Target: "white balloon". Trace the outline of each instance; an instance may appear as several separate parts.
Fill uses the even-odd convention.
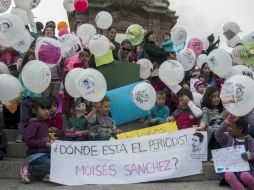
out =
[[[0,0],[0,14],[6,12],[8,10],[11,5],[12,0]]]
[[[163,62],[160,67],[159,70],[159,78],[166,84],[174,85],[178,84],[183,80],[184,76],[184,69],[182,65],[178,62],[174,60],[168,60],[164,62]]]
[[[36,42],[35,55],[36,59],[40,60],[47,64],[47,66],[51,68],[55,66],[61,61],[62,57],[62,47],[60,41],[57,40],[53,38],[45,37],[42,39],[37,43]]]
[[[243,116],[249,113],[254,107],[254,102],[253,98],[254,98],[253,94],[254,82],[251,78],[243,75],[235,75],[227,80],[222,86],[220,97],[224,106],[227,110],[227,111],[236,116]]]
[[[220,77],[225,77],[229,72],[232,66],[232,60],[230,55],[226,50],[222,49],[214,49],[208,56],[208,60],[207,62],[209,67],[212,71],[214,73]]]
[[[234,48],[236,45],[242,43],[240,38],[237,34],[236,36],[231,39],[232,40],[227,40],[227,43],[228,47]]]
[[[11,46],[24,38],[25,32],[25,26],[22,20],[16,16],[11,14],[4,14],[0,16],[0,44],[7,47]]]
[[[2,62],[0,62],[0,74],[10,74],[10,72],[6,64]]]
[[[242,75],[249,76],[252,80],[254,75],[254,74],[252,70],[244,65],[236,65],[232,67],[228,75],[228,78],[233,76],[236,75]]]
[[[75,84],[76,84],[76,88],[82,97],[87,100],[93,102],[99,102],[103,99],[106,94],[107,89],[107,85],[106,81],[104,77],[98,70],[92,69],[88,68],[90,69],[85,69],[81,72],[79,74],[77,77]]]
[[[143,79],[147,79],[151,74],[151,72],[153,68],[153,66],[150,60],[143,58],[139,60],[138,59],[137,64],[141,65],[140,66],[140,78]]]
[[[244,36],[243,36],[241,40],[243,44],[244,42],[244,44],[250,41],[250,37],[249,34]]]
[[[14,49],[22,53],[23,53],[27,52],[30,47],[32,42],[34,39],[27,30],[26,32],[25,30],[25,35],[23,39],[17,43],[12,46]]]
[[[83,43],[89,43],[90,39],[95,35],[96,35],[96,29],[93,25],[89,24],[82,24],[82,25],[78,27],[76,34],[79,38],[81,38]]]
[[[68,94],[72,97],[77,98],[81,97],[81,96],[75,85],[77,77],[84,69],[80,68],[75,68],[71,70],[70,70],[66,76],[65,81],[65,88]]]
[[[233,64],[243,65],[243,62],[240,57],[240,50],[242,46],[243,45],[237,45],[239,46],[235,46],[231,52],[231,53]]]
[[[27,12],[23,10],[16,7],[13,7],[10,13],[18,17],[22,20],[25,25],[31,24],[30,23]]]
[[[207,58],[209,57],[205,54],[202,54],[198,56],[197,59],[197,66],[200,68],[202,68],[202,65],[205,63],[207,63]]]
[[[201,103],[203,96],[203,95],[197,92],[192,92],[193,98],[193,103],[200,108],[201,108]]]
[[[248,42],[254,42],[254,31],[252,31],[248,36]]]
[[[16,7],[20,8],[20,9],[24,10],[28,11],[26,10],[31,10],[35,8],[39,5],[41,0],[14,0]]]
[[[27,13],[30,24],[31,31],[37,33],[37,28],[36,27],[35,20],[33,19],[35,19],[34,15],[32,11],[27,11]]]
[[[203,46],[203,50],[206,51],[209,47],[210,44],[207,38],[202,38],[201,41],[202,39]]]
[[[41,93],[45,91],[48,87],[50,85],[51,79],[51,72],[49,68],[46,64],[41,61],[37,60],[33,60],[33,61],[28,62],[24,67],[21,74],[22,80],[26,88],[35,93]]]
[[[96,35],[92,37],[89,42],[89,49],[92,54],[96,56],[100,56],[105,54],[109,51],[110,47],[110,43],[108,39],[108,38],[103,35]]]
[[[196,55],[193,50],[189,49],[190,48],[186,48],[182,50],[177,54],[177,61],[181,63],[183,66],[185,71],[188,71],[192,69],[196,61]]]
[[[112,25],[113,21],[112,15],[108,12],[104,11],[99,12],[96,16],[95,21],[95,22],[98,28],[105,29],[107,29]]]
[[[62,36],[59,39],[59,40],[62,44],[63,57],[66,58],[68,58],[80,53],[81,51],[82,53],[82,48],[80,39],[76,36],[73,34],[66,34]]]
[[[147,83],[143,82],[144,83],[140,83],[135,86],[132,91],[132,97],[134,102],[136,106],[143,110],[149,110],[155,105],[156,99],[156,92],[152,85],[151,85]]]
[[[187,33],[185,29],[181,27],[174,27],[171,31],[171,38],[174,44],[174,45],[178,46],[179,45],[184,44],[187,38]]]
[[[0,77],[0,90],[1,88],[0,95],[0,99],[4,105],[5,104],[8,103],[19,97],[21,94],[23,89],[21,84],[19,80],[15,77],[11,75],[7,74],[1,74]]]
[[[67,12],[71,12],[75,10],[74,3],[75,0],[64,0],[63,3],[63,5],[65,9]]]
[[[231,39],[241,31],[240,28],[240,26],[236,23],[231,21],[226,23],[225,23],[223,27],[224,34],[229,41]]]

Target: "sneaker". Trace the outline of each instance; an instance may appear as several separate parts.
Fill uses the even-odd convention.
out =
[[[45,176],[43,176],[45,177],[41,180],[45,182],[50,182],[50,174],[48,174]]]
[[[28,170],[28,165],[26,164],[24,165],[20,168],[20,176],[21,182],[25,184],[29,184],[31,182],[30,179],[30,174]]]
[[[17,140],[16,138],[16,143],[23,143],[24,141],[24,137],[22,135],[18,135]]]

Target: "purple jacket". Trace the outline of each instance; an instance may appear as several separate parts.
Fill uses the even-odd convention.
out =
[[[46,121],[39,120],[35,118],[33,118],[29,120],[29,121],[25,126],[24,133],[25,143],[27,146],[26,154],[28,155],[38,153],[49,153],[50,151],[50,150],[46,145],[47,142],[50,142],[51,139],[50,138],[48,130],[48,126],[46,122]]]
[[[234,139],[235,138],[231,136],[227,133],[225,135],[225,132],[227,132],[227,127],[224,123],[223,121],[221,125],[220,126],[220,127],[215,130],[215,137],[218,142],[223,148],[225,147],[229,147],[233,146]],[[254,139],[249,135],[247,135],[246,138],[248,145],[248,151],[253,152],[254,152]],[[250,167],[252,172],[253,170],[254,172],[254,161],[253,159],[249,161]]]

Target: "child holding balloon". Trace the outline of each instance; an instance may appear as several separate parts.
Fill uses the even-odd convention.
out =
[[[191,128],[199,123],[197,118],[201,117],[202,113],[202,110],[199,108],[192,102],[193,98],[191,91],[186,89],[183,89],[179,91],[177,95],[178,99],[178,108],[173,112],[172,116],[167,119],[167,121],[172,121],[170,122],[176,121],[177,126],[179,130],[189,128]]]
[[[220,185],[230,185],[231,188],[235,190],[244,190],[246,186],[253,190],[254,188],[254,139],[249,135],[248,134],[248,125],[247,121],[245,117],[237,117],[230,115],[228,115],[227,119],[225,119],[218,129],[215,130],[215,137],[216,139],[222,147],[227,147],[240,145],[244,145],[246,149],[246,152],[242,153],[242,157],[245,161],[249,162],[250,167],[250,171],[242,172],[228,172],[224,174],[223,174],[222,178],[220,182]]]

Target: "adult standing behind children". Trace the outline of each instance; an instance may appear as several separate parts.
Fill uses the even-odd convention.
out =
[[[62,81],[63,73],[63,66],[62,62],[58,64],[55,67],[51,68],[50,67],[51,75],[51,82],[49,86],[44,93],[44,94],[47,98],[49,96],[53,96],[57,97],[60,90],[60,86]],[[55,25],[50,22],[48,24],[47,23],[43,32],[44,37],[52,38],[57,39],[55,36]]]
[[[157,36],[155,32],[153,31],[148,31],[145,36],[144,41],[144,46],[143,48],[144,50],[148,55],[152,63],[156,63],[160,65],[162,63],[168,59],[169,53],[163,51],[163,49],[159,47],[156,43],[157,43]]]

